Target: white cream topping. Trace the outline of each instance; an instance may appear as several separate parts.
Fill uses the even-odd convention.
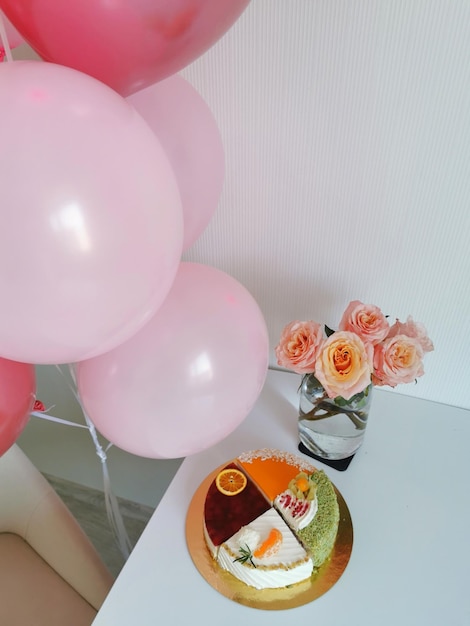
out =
[[[279,588],[299,582],[310,577],[313,570],[313,562],[276,510],[270,509],[243,528],[220,546],[217,559],[220,566],[231,573],[244,583],[257,589],[272,588]],[[280,548],[274,555],[263,558],[252,557],[252,564],[249,559],[244,563],[235,560],[241,556],[240,548],[249,547],[252,553],[254,549],[245,543],[246,536],[251,543],[257,535],[259,536],[258,545],[266,539],[272,528],[276,528],[282,533],[282,542]]]
[[[299,530],[304,528],[309,525],[316,515],[318,508],[318,504],[317,497],[310,501],[297,499],[291,490],[288,489],[277,496],[274,501],[274,505],[289,526],[294,530]]]
[[[259,532],[253,528],[249,526],[242,527],[238,533],[236,533],[236,542],[238,543],[238,547],[247,547],[250,551],[254,551],[261,542],[261,536]]]

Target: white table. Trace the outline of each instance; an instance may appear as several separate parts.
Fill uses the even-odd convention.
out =
[[[217,445],[184,461],[136,546],[94,622],[94,626],[116,626],[168,624],[179,626],[191,622],[212,625],[237,626],[254,623],[258,625],[313,624],[324,626],[412,625],[469,626],[470,619],[470,411],[376,389],[364,443],[347,470],[340,472],[312,460],[317,467],[324,468],[346,500],[353,520],[354,541],[351,559],[342,577],[328,592],[310,604],[286,611],[265,611],[246,607],[231,601],[214,590],[199,573],[192,561],[185,542],[185,521],[188,504],[201,481],[215,468],[246,450],[265,447],[278,448],[298,454],[296,421],[298,376],[270,370],[261,396],[247,419],[227,438]]]

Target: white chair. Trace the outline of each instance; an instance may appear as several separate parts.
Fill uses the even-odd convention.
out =
[[[93,546],[66,506],[46,480],[15,443],[0,459],[0,625],[5,626],[87,626],[91,624],[113,583],[113,579]]]

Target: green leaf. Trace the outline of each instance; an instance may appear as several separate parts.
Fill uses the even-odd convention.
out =
[[[256,568],[256,566],[252,559],[253,558],[253,554],[247,544],[244,549],[241,545],[239,551],[241,556],[240,556],[232,561],[235,562],[239,562],[243,564],[250,560],[251,565]]]
[[[357,403],[362,403],[362,407],[365,403],[365,399],[369,393],[369,389],[367,387],[366,389],[358,393],[353,396],[348,400],[347,400],[340,396],[334,397],[334,403],[338,406],[343,407]],[[360,404],[357,408],[359,408]]]
[[[325,333],[327,337],[330,337],[335,331],[330,328],[325,324],[324,327]]]

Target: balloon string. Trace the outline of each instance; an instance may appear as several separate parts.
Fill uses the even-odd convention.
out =
[[[65,425],[89,430],[95,444],[97,454],[102,462],[105,502],[108,520],[116,541],[123,556],[127,559],[132,549],[132,546],[127,534],[122,518],[119,511],[119,505],[117,499],[113,493],[111,487],[111,483],[108,468],[106,462],[107,458],[106,453],[112,444],[109,444],[105,451],[98,442],[96,431],[91,423],[87,425],[77,423],[50,415],[45,412],[33,411],[30,415],[49,421]]]
[[[89,432],[95,446],[96,453],[101,462],[103,477],[105,504],[108,521],[117,544],[125,560],[128,558],[132,549],[132,545],[127,533],[123,519],[120,510],[118,501],[112,490],[109,472],[107,465],[107,452],[112,445],[110,442],[105,450],[101,445],[94,425],[82,406],[78,392],[76,382],[73,366],[70,366],[69,371],[73,382],[69,381],[66,375],[60,366],[56,365],[57,369],[64,378],[78,403],[82,411],[86,425],[75,423],[40,412],[35,411],[30,414],[47,420],[77,427],[86,428]]]
[[[30,414],[35,417],[38,417],[45,420],[69,426],[77,427],[79,428],[88,429],[87,425],[80,424],[73,422],[47,414],[44,412],[34,411]]]
[[[6,55],[7,61],[12,62],[13,59],[7,36],[5,27],[4,22],[1,11],[0,12],[0,38],[4,51],[0,51],[0,62],[2,62],[5,55]]]

